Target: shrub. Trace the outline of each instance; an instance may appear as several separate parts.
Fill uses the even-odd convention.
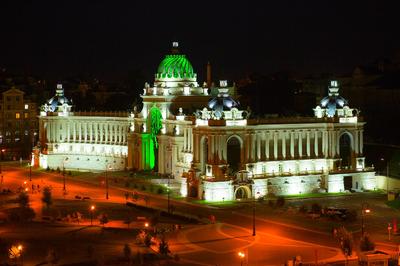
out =
[[[313,203],[311,206],[311,212],[316,214],[320,214],[322,209],[321,205],[317,203]]]
[[[142,185],[141,188],[142,191],[146,191],[146,186],[144,185]]]
[[[58,174],[59,173],[61,172],[59,167],[58,166],[56,170]]]
[[[351,222],[355,222],[357,220],[358,216],[357,211],[355,210],[350,210],[347,214],[346,212],[345,219],[345,220]]]
[[[129,244],[125,244],[123,250],[124,258],[128,260],[130,259],[132,251],[131,250],[131,246],[130,248]]]
[[[134,190],[135,189],[139,188],[138,187],[138,186],[135,182],[133,185]]]
[[[42,202],[46,205],[47,209],[49,209],[53,202],[52,201],[52,196],[50,187],[48,187],[46,186],[43,190]]]
[[[374,243],[369,236],[369,235],[366,234],[361,238],[360,243],[360,250],[363,251],[371,251],[375,249],[375,245]]]
[[[128,187],[126,188],[130,187],[130,182],[128,181],[125,182],[125,187]]]
[[[47,165],[46,171],[50,171],[50,167],[48,166]]]
[[[68,175],[71,176],[72,176],[72,172],[70,171],[68,171]]]
[[[162,237],[160,242],[159,243],[159,253],[163,255],[168,255],[170,253],[169,246],[168,242],[166,241],[164,237]]]
[[[275,201],[270,199],[268,201],[268,206],[272,208],[276,207],[275,206]]]
[[[299,208],[299,212],[304,214],[305,213],[309,212],[308,211],[308,207],[307,206],[303,204],[303,206],[302,204]]]
[[[145,236],[144,237],[144,242],[143,242],[146,247],[150,247],[154,242],[153,238],[151,234],[147,232]]]
[[[164,193],[164,189],[161,187],[160,186],[157,190],[157,194],[163,194]]]
[[[103,226],[109,222],[107,214],[104,213],[102,214],[98,217],[100,224],[102,224],[103,227],[105,227]]]
[[[279,207],[283,207],[285,204],[285,198],[281,196],[279,196],[276,201],[276,206]]]

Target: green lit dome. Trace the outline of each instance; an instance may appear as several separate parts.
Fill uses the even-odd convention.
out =
[[[163,59],[158,68],[157,75],[158,78],[194,78],[195,76],[192,65],[186,57],[185,55],[179,54],[171,54],[173,55],[168,55]]]

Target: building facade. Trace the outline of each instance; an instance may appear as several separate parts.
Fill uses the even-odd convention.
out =
[[[241,109],[237,102],[235,85],[229,86],[226,81],[221,81],[218,87],[199,86],[196,75],[190,62],[185,55],[179,53],[177,43],[173,44],[172,52],[163,59],[158,68],[152,85],[146,83],[142,93],[143,108],[118,117],[73,113],[68,100],[63,95],[62,87],[58,88],[56,97],[44,105],[40,118],[40,135],[41,143],[40,162],[42,166],[95,170],[109,169],[110,160],[113,164],[112,169],[131,169],[139,171],[154,171],[161,175],[173,176],[176,182],[180,184],[181,195],[213,201],[260,197],[270,194],[283,195],[317,192],[338,192],[348,190],[362,191],[375,189],[375,175],[372,168],[366,167],[363,152],[363,137],[364,123],[357,110],[349,107],[348,102],[339,95],[339,87],[336,81],[331,82],[328,94],[314,110],[314,117],[278,117],[266,119],[252,119],[249,112]]]
[[[56,95],[42,106],[39,119],[39,126],[40,130],[39,139],[40,141],[38,149],[34,153],[34,159],[36,164],[44,168],[89,171],[124,170],[126,165],[127,152],[128,112],[73,112],[71,101],[64,96],[64,91],[61,84],[57,85]]]
[[[13,87],[1,93],[0,108],[0,136],[1,158],[5,160],[17,159],[28,156],[37,138],[38,132],[37,105],[26,97],[24,92],[14,87]]]

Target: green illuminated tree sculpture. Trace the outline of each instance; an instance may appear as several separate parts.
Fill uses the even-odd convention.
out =
[[[150,110],[148,119],[150,119],[151,120],[147,123],[150,124],[150,138],[153,145],[152,144],[153,149],[151,150],[152,156],[150,157],[154,158],[151,168],[157,170],[158,164],[157,158],[158,146],[157,136],[160,131],[162,127],[162,116],[160,110],[155,106],[153,106]]]

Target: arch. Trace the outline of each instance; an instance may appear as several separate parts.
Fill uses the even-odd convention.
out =
[[[354,145],[354,138],[352,133],[347,130],[342,130],[344,131],[341,131],[337,139],[338,150],[340,146],[340,141],[341,137],[345,134],[347,134],[350,139],[351,149],[351,151],[354,151],[355,150]]]
[[[229,174],[233,174],[238,171],[240,170],[240,168],[242,161],[242,153],[243,141],[240,136],[236,135],[232,135],[227,138],[226,144],[227,158],[227,162],[229,166]]]
[[[343,168],[347,168],[352,169],[352,157],[353,149],[354,145],[352,139],[352,135],[348,132],[346,131],[341,134],[340,134],[338,143],[339,147],[339,155],[341,159],[341,167]]]
[[[236,188],[234,194],[235,195],[235,199],[247,199],[251,198],[251,191],[249,187],[247,186],[240,186]]]
[[[208,161],[208,138],[205,136],[203,136],[200,141],[200,157],[201,171],[204,175],[206,172],[206,165]]]

